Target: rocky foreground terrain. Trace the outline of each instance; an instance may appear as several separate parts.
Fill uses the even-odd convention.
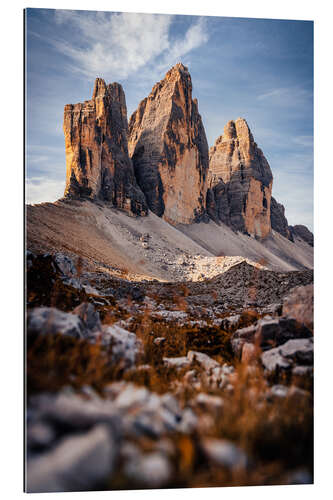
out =
[[[91,272],[80,259],[74,260],[61,253],[37,255],[27,252],[27,488],[31,492],[109,489],[312,483],[313,375],[313,271],[276,272],[241,261],[211,279],[177,282],[145,281],[134,282],[102,272]]]

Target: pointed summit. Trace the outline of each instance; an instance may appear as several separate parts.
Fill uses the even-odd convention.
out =
[[[210,150],[209,175],[209,191],[207,195],[207,210],[211,217],[216,221],[220,220],[238,231],[244,232],[259,238],[265,238],[271,231],[270,213],[271,195],[273,176],[269,165],[265,157],[254,141],[251,131],[245,119],[239,117],[236,121],[230,120],[224,128],[224,133],[216,141],[214,145]]]
[[[101,78],[96,78],[95,81],[93,92],[92,99],[94,99],[97,97],[104,97],[104,96],[106,92],[106,85],[105,81]]]
[[[106,202],[131,214],[139,214],[144,215],[148,212],[145,199],[136,182],[132,163],[128,155],[127,135],[128,131],[127,113],[125,96],[121,85],[117,83],[107,85],[103,79],[97,78],[95,82],[92,99],[83,103],[65,106],[63,127],[65,136],[66,158],[66,180],[65,197],[79,199],[83,198],[98,199]]]
[[[150,209],[156,214],[172,223],[191,223],[203,217],[205,213],[206,181],[206,176],[208,169],[208,148],[206,136],[198,108],[197,101],[192,99],[192,84],[191,77],[186,67],[182,64],[178,63],[166,73],[164,79],[154,85],[150,94],[140,103],[138,108],[130,118],[129,127],[129,151],[133,161],[135,172],[139,185],[145,194]]]

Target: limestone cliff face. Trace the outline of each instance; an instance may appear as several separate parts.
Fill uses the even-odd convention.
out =
[[[272,183],[273,179],[270,167],[261,150],[257,147],[247,123],[244,119],[240,118],[235,121],[229,121],[224,129],[224,133],[216,140],[215,144],[210,150],[207,201],[207,211],[211,218],[217,221],[222,221],[238,231],[244,232],[258,238],[264,238],[269,235],[271,228],[270,214]]]
[[[192,84],[190,75],[186,67],[179,63],[168,71],[164,79],[156,84],[147,98],[140,103],[138,108],[130,118],[129,127],[129,152],[132,159],[138,183],[146,197],[149,207],[154,213],[172,223],[189,223],[200,220],[205,216],[206,182],[208,167],[208,147],[204,129],[198,109],[197,101],[192,99]]]
[[[292,241],[293,239],[292,233],[288,225],[288,221],[285,215],[285,210],[284,206],[276,201],[273,196],[271,199],[271,225],[272,229],[278,232],[285,237]]]
[[[83,103],[66,105],[64,111],[64,122],[63,126],[65,138],[66,158],[66,179],[65,198],[84,198],[99,199],[109,203],[113,206],[124,210],[131,215],[145,215],[147,211],[147,205],[143,194],[137,184],[134,174],[133,166],[128,154],[128,145],[127,138],[128,128],[125,96],[121,85],[117,83],[106,85],[103,79],[96,78],[92,99]]]

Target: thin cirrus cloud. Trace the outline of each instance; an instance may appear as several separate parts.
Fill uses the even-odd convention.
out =
[[[73,11],[56,11],[55,16],[56,23],[74,30],[75,38],[69,43],[65,41],[55,40],[51,42],[57,50],[72,60],[75,64],[75,69],[89,77],[94,77],[98,74],[106,78],[110,77],[124,79],[143,68],[147,71],[146,66],[152,64],[159,56],[158,69],[163,69],[198,47],[207,42],[209,37],[204,18],[200,18],[190,26],[181,38],[174,38],[170,33],[173,16],[165,15],[158,15],[94,12],[84,14]]]
[[[284,88],[275,88],[268,91],[260,94],[257,96],[257,100],[265,103],[269,102],[270,105],[277,106],[291,107],[298,108],[302,106],[302,104],[311,103],[313,93],[305,88],[299,87],[289,87]]]

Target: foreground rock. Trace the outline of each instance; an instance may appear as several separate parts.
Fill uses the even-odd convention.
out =
[[[98,425],[88,432],[81,435],[74,435],[64,439],[59,445],[49,452],[37,458],[28,461],[27,474],[27,489],[29,493],[55,492],[72,491],[81,491],[90,490],[104,484],[107,475],[112,472],[115,454],[113,439],[107,427],[103,425]]]
[[[148,97],[141,101],[138,108],[130,118],[129,127],[129,149],[133,162],[138,182],[146,197],[149,207],[154,213],[172,223],[183,223],[188,224],[201,219],[205,213],[206,179],[208,168],[208,147],[205,133],[198,107],[197,101],[192,99],[192,84],[190,75],[187,68],[180,63],[170,69],[163,80],[156,83]]]
[[[283,305],[283,315],[295,318],[299,322],[304,323],[309,329],[313,330],[314,308],[314,286],[310,284],[306,286],[295,287],[288,296],[284,298]]]
[[[96,78],[92,99],[83,103],[65,105],[64,116],[64,128],[66,152],[66,181],[65,198],[90,198],[94,200],[101,200],[109,203],[113,206],[124,210],[130,215],[147,215],[147,206],[144,196],[137,184],[134,174],[132,163],[128,155],[127,133],[128,129],[125,96],[121,85],[117,83],[106,85],[103,79]]]
[[[225,440],[222,440],[210,438],[206,438],[202,443],[202,447],[205,454],[207,458],[216,464],[223,467],[232,468],[230,469],[239,468],[245,468],[248,463],[248,459],[245,453],[239,448],[232,443]]]
[[[293,375],[298,376],[311,375],[313,372],[313,338],[308,338],[306,339],[298,339],[290,340],[281,346],[269,350],[261,355],[261,360],[264,367],[269,374],[279,374],[282,372],[292,372]]]
[[[80,317],[75,314],[62,312],[55,308],[42,307],[40,308],[35,308],[29,311],[27,321],[27,332],[30,336],[34,335],[59,334],[72,337],[78,339],[82,339],[88,336],[89,332]]]
[[[263,319],[248,327],[237,330],[233,335],[231,340],[231,344],[234,352],[237,356],[241,356],[243,346],[247,343],[252,343],[263,350],[266,350],[285,343],[288,340],[297,338],[300,339],[312,337],[311,331],[301,323],[297,322],[294,318],[288,318],[283,317],[272,319],[274,318]]]
[[[121,367],[125,369],[133,368],[143,354],[143,346],[141,340],[139,340],[135,334],[124,329],[117,325],[113,325],[111,326],[104,326],[100,336],[102,344],[112,346],[112,360],[119,368]]]

